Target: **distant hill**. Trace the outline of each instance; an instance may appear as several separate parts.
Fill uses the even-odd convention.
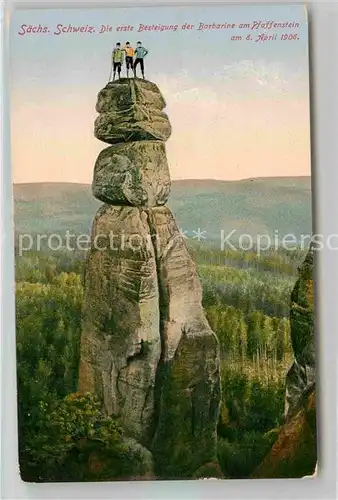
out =
[[[196,230],[206,231],[207,242],[219,242],[221,230],[227,234],[235,230],[232,239],[236,240],[241,233],[250,234],[254,239],[257,234],[273,234],[277,229],[280,236],[291,233],[298,238],[303,234],[311,234],[311,177],[272,177],[266,178],[247,179],[238,181],[200,180],[177,180],[172,182],[172,192],[168,204],[176,216],[179,227],[186,231],[191,238]],[[95,213],[101,203],[91,195],[91,185],[70,183],[28,183],[30,184],[14,184],[15,229],[17,233],[44,234],[56,233],[61,234],[67,230],[74,234],[88,233]]]

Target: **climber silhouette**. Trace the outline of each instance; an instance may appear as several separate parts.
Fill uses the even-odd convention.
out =
[[[143,78],[144,79],[145,78],[144,73],[144,59],[147,54],[148,54],[148,50],[143,47],[141,42],[139,41],[138,40],[137,45],[137,46],[135,50],[135,60],[133,70],[134,68],[134,77],[136,77],[136,68],[139,63],[140,65]]]
[[[126,42],[124,49],[126,56],[126,69],[127,79],[129,76],[129,69],[133,70],[133,60],[134,54],[135,52],[133,48],[130,44],[130,42]]]
[[[109,83],[111,80],[113,75],[113,82],[115,79],[116,71],[117,69],[118,75],[119,79],[120,78],[121,72],[121,68],[124,61],[124,50],[121,49],[121,45],[120,42],[117,42],[115,47],[112,53],[112,60],[111,69],[109,77]]]

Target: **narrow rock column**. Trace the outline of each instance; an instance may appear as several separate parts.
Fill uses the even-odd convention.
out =
[[[147,208],[166,203],[170,190],[170,178],[164,143],[171,133],[170,123],[163,109],[166,103],[156,85],[150,82],[136,79],[121,79],[109,85],[99,92],[96,108],[99,113],[94,129],[97,138],[112,145],[101,152],[95,164],[92,188],[94,196],[105,203],[98,211],[93,222],[91,239],[92,245],[86,265],[79,385],[79,390],[93,392],[102,399],[107,414],[119,416],[126,433],[146,446],[150,447],[154,423],[154,393],[157,368],[161,353],[158,279],[155,254],[150,235]]]
[[[206,320],[202,306],[202,291],[196,268],[177,226],[173,215],[167,207],[151,209],[151,225],[156,235],[154,241],[159,281],[162,353],[158,371],[157,402],[157,424],[152,448],[156,462],[158,475],[164,478],[191,477],[204,464],[204,473],[220,476],[216,455],[217,441],[217,426],[220,398],[219,345],[216,337]]]
[[[99,94],[96,109],[100,113],[95,122],[95,137],[112,145],[100,153],[95,165],[92,188],[94,196],[105,203],[95,216],[92,228],[92,245],[86,264],[85,289],[79,382],[79,390],[92,392],[100,397],[108,415],[118,415],[126,433],[154,453],[156,475],[163,478],[191,477],[202,467],[204,472],[217,469],[216,434],[220,397],[219,352],[218,340],[210,328],[203,312],[201,287],[194,263],[170,211],[165,205],[170,193],[170,178],[164,143],[170,137],[171,129],[167,115],[163,111],[166,102],[154,82],[136,79],[121,79],[106,86]]]
[[[291,338],[294,356],[294,361],[287,375],[286,381],[285,415],[287,419],[294,415],[298,408],[303,396],[315,383],[315,349],[314,326],[314,296],[313,273],[313,263],[314,257],[313,250],[311,247],[303,263],[299,269],[299,276],[292,293],[291,298],[290,323],[291,325]]]

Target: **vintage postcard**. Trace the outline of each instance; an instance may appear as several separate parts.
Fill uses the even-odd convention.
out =
[[[19,457],[21,478],[27,482],[101,481],[181,479],[296,478],[313,475],[317,469],[313,268],[314,248],[312,233],[308,37],[307,11],[303,6],[233,6],[14,10],[10,22],[11,148],[14,206]]]

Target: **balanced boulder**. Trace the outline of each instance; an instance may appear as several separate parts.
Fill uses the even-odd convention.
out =
[[[93,195],[98,199],[104,202],[117,205],[125,205],[151,207],[165,204],[169,196],[171,184],[164,142],[159,141],[136,141],[114,145],[103,150],[96,161],[92,186]]]
[[[165,104],[162,96],[156,85],[143,82],[137,79],[121,79],[109,85],[99,95],[97,105],[97,109],[100,113],[95,122],[95,137],[105,142],[112,144],[123,142],[142,140],[167,140],[171,134],[171,127],[167,116],[162,110]]]

